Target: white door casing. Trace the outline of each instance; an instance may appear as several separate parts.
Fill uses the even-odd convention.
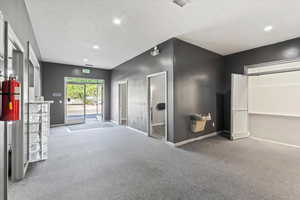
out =
[[[248,76],[239,74],[232,74],[231,81],[231,139],[234,140],[249,137],[248,124]]]

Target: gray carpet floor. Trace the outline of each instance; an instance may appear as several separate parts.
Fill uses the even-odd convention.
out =
[[[113,127],[117,126],[117,125],[111,122],[104,122],[96,120],[94,120],[83,124],[73,125],[68,126],[68,128],[71,132],[72,131],[87,130],[90,129],[107,128]]]
[[[152,126],[152,134],[151,136],[158,139],[165,139],[165,125],[159,125],[157,126]]]
[[[181,148],[175,148],[167,145],[160,140],[150,138],[123,127],[106,128],[72,133],[68,132],[65,127],[51,129],[51,135],[49,139],[49,160],[32,165],[23,181],[12,185],[9,190],[10,200],[203,200],[297,200],[300,196],[300,153],[298,149],[266,143],[250,139],[241,140],[233,142],[219,136],[189,144]]]

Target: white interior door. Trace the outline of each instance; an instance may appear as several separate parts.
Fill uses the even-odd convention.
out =
[[[248,76],[239,74],[232,74],[231,81],[231,139],[234,140],[248,137],[249,136],[248,125]]]
[[[127,82],[123,82],[125,83],[119,83],[119,124],[122,125],[128,125],[128,87]]]

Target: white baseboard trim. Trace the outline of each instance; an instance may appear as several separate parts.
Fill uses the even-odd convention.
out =
[[[131,127],[129,126],[124,126],[127,128],[136,132],[143,134],[143,135],[148,136],[148,133],[145,132]]]
[[[165,141],[165,143],[169,145],[169,146],[176,147],[176,144],[169,141]]]
[[[166,143],[170,145],[170,146],[177,147],[182,146],[186,144],[201,140],[211,137],[215,136],[221,133],[223,131],[217,131],[219,132],[215,132],[208,134],[204,135],[194,138],[193,138],[186,140],[176,143],[174,143],[167,141]]]
[[[116,122],[118,121],[110,120],[110,122],[115,123],[113,124],[120,125]]]
[[[169,141],[165,141],[165,143],[173,147],[177,147],[190,143],[201,140],[211,137],[218,135],[224,131],[217,131],[219,132],[215,132],[208,134],[204,135],[194,138],[193,138],[186,140],[176,143],[173,143]],[[131,127],[129,126],[125,126],[125,127],[138,133],[140,133],[148,137],[148,133]]]
[[[230,138],[232,139],[230,140],[237,140],[247,138],[250,136],[250,132],[248,132],[246,136],[242,134],[240,136],[239,134],[233,135],[231,134]]]
[[[246,138],[250,137],[250,132],[248,132],[247,136],[243,135],[233,135],[232,136],[231,131],[225,130],[221,131],[229,135],[231,140],[237,140]]]
[[[153,126],[161,126],[166,124],[163,122],[161,123],[157,123],[151,125]]]
[[[296,148],[300,149],[300,146],[286,143],[276,141],[268,139],[261,138],[252,136],[250,136],[250,138],[255,140],[265,142],[279,145],[284,146],[295,148]]]
[[[50,127],[51,128],[59,127],[64,126],[66,126],[66,124],[51,124]]]

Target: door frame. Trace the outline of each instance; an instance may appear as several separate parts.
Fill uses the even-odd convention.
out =
[[[231,117],[230,115],[231,122],[230,129],[231,127],[230,134],[230,139],[233,140],[241,139],[246,138],[250,136],[249,127],[249,120],[248,101],[248,95],[249,97],[248,90],[249,86],[248,85],[248,76],[244,74],[233,74],[235,73],[231,74],[231,102],[230,111]],[[236,78],[239,78],[239,82],[241,81],[240,79],[242,78],[246,78],[247,85],[246,92],[247,97],[246,98],[246,104],[245,108],[241,109],[239,106],[239,108],[235,108],[236,106],[232,104],[235,102],[236,102],[235,97],[236,97],[235,92],[236,94],[236,90],[240,86],[233,83],[238,79]],[[245,130],[246,128],[246,133],[242,133],[241,135],[240,131],[237,135],[234,131],[235,127],[235,113],[246,112],[246,125]]]
[[[129,100],[128,95],[128,80],[124,80],[126,81],[119,81],[118,84],[118,124],[121,125],[121,118],[120,105],[121,107],[120,99],[121,95],[120,94],[120,85],[125,84],[126,86],[126,91],[127,101],[126,105],[127,109],[126,118],[126,126],[128,126],[128,109],[129,107],[128,98]]]
[[[164,76],[165,84],[165,135],[164,139],[167,143],[168,139],[168,75],[167,71],[163,71],[161,72],[150,74],[146,76],[147,84],[147,119],[148,117],[147,124],[147,129],[148,137],[152,137],[151,135],[152,131],[151,122],[151,98],[151,90],[150,85],[151,87],[150,79],[157,76]]]
[[[300,71],[300,66],[299,68],[300,60],[300,59],[290,59],[286,60],[283,60],[268,62],[257,64],[249,65],[245,65],[244,68],[244,75],[253,76],[271,74],[278,73],[291,72],[296,71]]]
[[[72,77],[66,76],[68,77],[64,77],[64,124],[67,125],[71,125],[71,123],[67,123],[67,103],[66,99],[67,93],[67,83],[76,84],[83,84],[85,88],[86,86],[86,84],[92,84],[103,85],[102,97],[103,103],[102,102],[103,110],[103,119],[101,120],[105,121],[105,117],[106,109],[105,110],[106,103],[106,99],[105,91],[106,93],[105,86],[106,83],[104,79],[87,78],[85,77]],[[69,78],[78,78],[92,80],[100,80],[104,82],[102,83],[87,83],[69,82],[66,80]],[[84,89],[84,120],[85,122],[86,114],[86,108],[85,103],[86,93],[86,89]]]
[[[67,79],[68,78],[70,77],[65,77],[64,80],[65,84],[64,82],[64,122],[65,120],[64,124],[70,125],[74,124],[78,124],[85,123],[86,117],[86,111],[85,100],[86,96],[85,91],[86,93],[85,84],[85,83],[68,82]],[[83,102],[84,110],[84,114],[83,112],[84,117],[83,122],[77,123],[68,123],[67,116],[67,111],[68,113],[67,106],[68,108],[67,103],[67,84],[82,85],[84,86],[84,97]]]
[[[3,20],[3,16],[0,10],[0,25],[3,29],[4,44],[4,53],[3,57],[4,65],[4,77],[7,81],[9,71],[8,70],[8,59],[9,61],[8,52],[9,48],[8,46],[10,41],[13,46],[14,50],[17,54],[17,60],[13,60],[12,67],[14,71],[14,65],[18,65],[18,70],[19,80],[21,83],[21,87],[20,120],[14,123],[10,122],[4,122],[3,147],[3,153],[4,151],[3,160],[3,196],[1,193],[0,199],[3,197],[3,199],[8,199],[8,153],[11,149],[13,152],[11,159],[12,169],[12,181],[16,181],[22,179],[26,172],[29,163],[28,156],[24,161],[24,132],[27,127],[25,123],[26,119],[25,115],[25,110],[24,95],[27,91],[25,90],[24,85],[25,73],[24,75],[25,66],[26,52],[22,44],[12,28],[8,22]],[[8,145],[9,133],[15,133],[11,135],[11,146],[9,150]],[[28,151],[29,147],[25,150]]]
[[[102,97],[101,97],[103,102],[102,104],[103,114],[102,112],[103,116],[102,115],[103,119],[102,119],[104,122],[105,114],[104,116],[105,110],[105,98],[104,100],[105,96],[105,81],[102,79],[93,79],[96,80],[103,80],[103,84],[99,83],[83,83],[85,86],[85,101],[86,99],[86,85],[97,85],[97,104],[96,111],[98,115],[99,107],[98,100],[99,94],[99,90],[98,86],[101,85],[102,85]],[[86,115],[86,103],[85,105],[85,117]],[[89,79],[91,78],[86,78]],[[68,82],[71,83],[73,82]]]

